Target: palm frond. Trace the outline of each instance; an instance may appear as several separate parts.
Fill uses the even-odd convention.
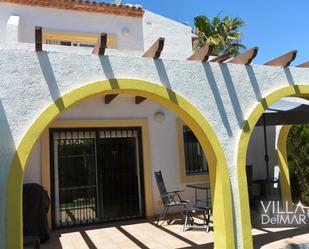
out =
[[[202,15],[195,17],[194,22],[195,26],[193,32],[197,35],[197,39],[195,41],[193,45],[194,49],[198,49],[207,43],[211,43],[215,45],[215,47],[213,51],[213,55],[218,55],[227,52],[231,54],[231,55],[235,55],[239,53],[239,50],[246,47],[241,43],[241,39],[242,33],[238,30],[245,25],[244,21],[238,17],[234,17],[224,16],[222,19],[219,14],[211,20],[207,17]]]

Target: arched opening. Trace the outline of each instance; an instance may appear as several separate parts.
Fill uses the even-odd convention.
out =
[[[171,90],[153,83],[139,80],[130,80],[124,79],[118,80],[114,79],[88,84],[77,89],[63,96],[49,106],[37,119],[25,135],[19,145],[17,150],[9,173],[7,193],[7,248],[13,249],[22,248],[22,202],[21,198],[22,190],[22,186],[26,164],[33,147],[38,139],[51,122],[57,118],[63,112],[82,100],[104,94],[117,94],[122,93],[145,97],[158,103],[168,108],[179,116],[192,130],[198,139],[208,160],[211,186],[213,211],[213,221],[215,229],[215,247],[220,248],[233,248],[235,244],[234,238],[231,191],[226,159],[219,142],[214,132],[207,121],[194,106]]]
[[[240,206],[244,213],[241,220],[243,234],[249,238],[249,239],[244,240],[244,248],[248,248],[252,247],[252,234],[251,213],[249,203],[250,184],[251,179],[247,178],[247,172],[248,170],[246,166],[248,163],[247,159],[248,153],[248,148],[250,143],[250,139],[254,132],[255,128],[259,121],[263,122],[263,118],[265,111],[278,101],[287,97],[296,97],[306,99],[308,99],[309,91],[309,87],[305,85],[292,85],[276,90],[262,99],[249,115],[244,124],[242,129],[238,146],[237,159],[237,165],[238,183],[240,191]],[[288,174],[286,170],[286,166],[281,163],[283,163],[282,152],[284,153],[282,145],[286,140],[289,128],[288,126],[282,129],[281,139],[279,136],[279,140],[282,144],[278,144],[278,155],[274,153],[273,157],[278,161],[281,172],[280,185],[277,181],[276,186],[281,186],[281,191],[277,191],[281,202],[281,198],[289,202],[290,198],[289,180],[287,180]],[[267,128],[260,128],[260,134],[259,134],[261,142],[260,146],[264,152],[261,161],[265,163],[265,174],[268,174],[267,180],[264,179],[258,182],[260,186],[265,182],[265,192],[267,192],[267,198],[263,200],[275,201],[271,199],[269,187],[270,183],[270,173],[268,168],[270,159],[268,154],[267,156],[267,145],[270,145],[267,141]],[[256,236],[261,244],[262,245],[270,242],[265,235],[261,234]],[[273,139],[273,145],[277,144],[276,143],[275,139]],[[262,222],[260,216],[259,221]],[[264,121],[264,127],[266,126]]]

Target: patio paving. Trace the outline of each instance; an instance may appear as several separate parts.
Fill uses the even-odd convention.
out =
[[[153,248],[157,249],[188,248],[213,248],[213,233],[211,230],[208,234],[204,229],[189,230],[184,233],[182,223],[178,220],[176,220],[171,224],[164,223],[163,226],[156,226],[154,221],[146,220],[132,220],[134,221],[126,222],[108,223],[101,225],[96,225],[85,227],[79,227],[56,230],[52,232],[50,240],[46,243],[41,245],[41,249],[118,249]]]
[[[305,228],[287,227],[283,227],[281,228],[257,228],[253,229],[253,233],[254,247],[256,249],[296,249],[309,249],[309,227]]]
[[[204,229],[189,230],[183,233],[183,227],[180,219],[176,219],[170,224],[164,223],[164,225],[157,227],[153,220],[140,219],[126,222],[120,222],[108,223],[99,225],[85,226],[55,230],[51,234],[51,238],[48,242],[41,245],[41,249],[128,249],[143,248],[165,249],[180,248],[184,249],[191,248],[204,248],[208,249],[213,248],[213,234],[212,228],[208,234]],[[309,249],[309,228],[298,228],[290,227],[288,228],[253,228],[252,232],[254,241],[254,248],[269,249]]]

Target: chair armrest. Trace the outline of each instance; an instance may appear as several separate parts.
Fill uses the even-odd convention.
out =
[[[176,193],[172,192],[166,192],[162,194],[161,193],[161,197],[163,197],[166,198],[164,197],[170,198],[174,198],[176,195]]]
[[[177,191],[172,191],[169,193],[176,193],[174,194],[185,192],[185,190],[175,190]]]
[[[175,191],[172,191],[172,193],[174,193],[177,197],[179,200],[179,201],[183,201],[182,197],[181,199],[181,194],[179,194],[186,191],[184,190],[179,190]]]

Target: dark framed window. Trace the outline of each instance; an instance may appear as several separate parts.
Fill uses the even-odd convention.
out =
[[[185,162],[185,167],[186,175],[203,174],[208,173],[208,163],[205,156],[201,146],[198,140],[192,131],[189,127],[184,125],[183,127],[183,131]]]

